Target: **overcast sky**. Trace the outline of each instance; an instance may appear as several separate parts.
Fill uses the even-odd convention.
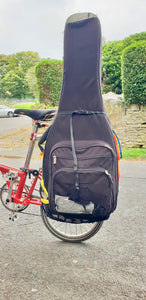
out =
[[[96,14],[100,19],[102,31],[102,35],[106,41],[119,40],[129,36],[129,35],[146,31],[146,0],[0,0],[0,54],[12,54],[23,51],[32,51],[37,52],[41,58],[49,58],[62,59],[63,55],[63,35],[65,22],[68,16],[74,13],[81,12],[91,12]]]

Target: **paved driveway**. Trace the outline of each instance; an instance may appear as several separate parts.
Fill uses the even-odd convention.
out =
[[[0,117],[0,137],[8,133],[14,132],[15,131],[19,129],[25,127],[23,128],[28,127],[32,125],[32,119],[26,116],[18,116],[20,117],[8,118],[4,118]]]
[[[49,233],[43,224],[40,217],[27,215],[20,215],[19,219],[15,222],[8,221],[9,214],[0,203],[0,299],[15,300],[25,299],[42,300],[65,300],[70,299],[75,300],[79,299],[83,300],[136,300],[145,299],[144,295],[144,220],[144,204],[146,197],[146,162],[136,161],[121,161],[120,166],[121,173],[119,197],[117,210],[113,213],[109,220],[105,222],[102,228],[96,236],[85,242],[80,244],[70,244],[59,241]],[[21,159],[13,160],[7,159],[2,162],[12,163],[16,166],[21,166]],[[31,207],[27,211],[39,213],[39,207]],[[37,165],[39,162],[34,160],[32,164]]]

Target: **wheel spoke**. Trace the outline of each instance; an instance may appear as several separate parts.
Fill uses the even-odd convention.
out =
[[[20,203],[14,203],[12,200],[12,196],[16,194],[17,189],[19,182],[17,181],[13,183],[13,188],[11,194],[11,199],[8,200],[9,190],[7,183],[3,185],[3,187],[1,189],[0,198],[2,203],[5,207],[6,208],[11,211],[16,212],[21,211],[27,208],[28,205],[18,204]],[[26,186],[24,186],[24,192],[22,194],[22,198],[24,194],[25,195],[26,195],[28,191],[28,187]]]
[[[89,223],[85,223],[75,224],[57,221],[50,218],[46,215],[45,211],[41,205],[41,215],[44,223],[48,230],[54,235],[58,238],[65,241],[72,242],[80,242],[86,240],[90,238],[98,232],[101,227],[103,222]]]

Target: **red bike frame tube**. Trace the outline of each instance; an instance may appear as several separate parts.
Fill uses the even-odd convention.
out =
[[[37,180],[39,179],[41,180],[42,171],[40,168],[39,173],[39,175],[34,178],[32,182],[32,184],[26,197],[22,196],[23,191],[28,173],[22,170],[14,168],[4,165],[0,164],[0,171],[3,175],[10,172],[10,176],[11,178],[11,173],[16,173],[16,181],[18,178],[18,185],[17,190],[15,195],[12,195],[13,202],[22,204],[27,205],[31,204],[42,205],[40,198],[36,198],[32,196]],[[39,122],[37,121],[36,121],[34,126],[33,131],[31,135],[30,142],[27,153],[26,159],[24,165],[24,169],[28,169],[29,167],[30,162],[36,139],[37,139],[37,134],[39,126]],[[6,178],[7,184],[9,188],[11,180],[10,178],[10,180]],[[15,177],[14,175],[14,179],[15,181]],[[13,180],[13,175],[12,178]]]
[[[30,163],[31,158],[33,151],[35,143],[38,130],[38,122],[36,122],[34,126],[34,128],[30,138],[30,142],[26,158],[24,165],[24,168],[28,168]]]
[[[1,164],[0,165],[0,171],[3,175],[9,172],[9,171],[13,172],[17,172],[18,173],[18,177],[23,177],[24,176],[24,172],[22,170],[11,167]]]
[[[25,183],[27,175],[27,173],[23,172],[23,177],[21,177],[19,182],[16,194],[15,198],[16,197],[17,199],[21,199],[23,190],[24,188]]]

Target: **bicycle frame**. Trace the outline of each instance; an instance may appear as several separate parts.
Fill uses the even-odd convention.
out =
[[[11,201],[25,206],[31,204],[40,205],[41,207],[42,203],[40,197],[34,196],[33,197],[33,192],[35,188],[38,179],[41,180],[42,176],[42,170],[36,171],[38,170],[29,169],[29,166],[32,155],[34,148],[35,143],[38,138],[37,131],[38,133],[38,129],[40,126],[40,122],[36,121],[34,125],[33,131],[31,134],[30,138],[30,142],[27,153],[24,165],[24,167],[19,169],[14,168],[1,164],[0,165],[0,172],[6,177],[6,181],[9,189],[9,196],[12,200]],[[25,197],[23,192],[28,174],[29,176],[31,176],[31,173],[34,177],[34,179],[33,179],[29,190]],[[13,184],[18,181],[19,182],[16,194],[13,193]]]

